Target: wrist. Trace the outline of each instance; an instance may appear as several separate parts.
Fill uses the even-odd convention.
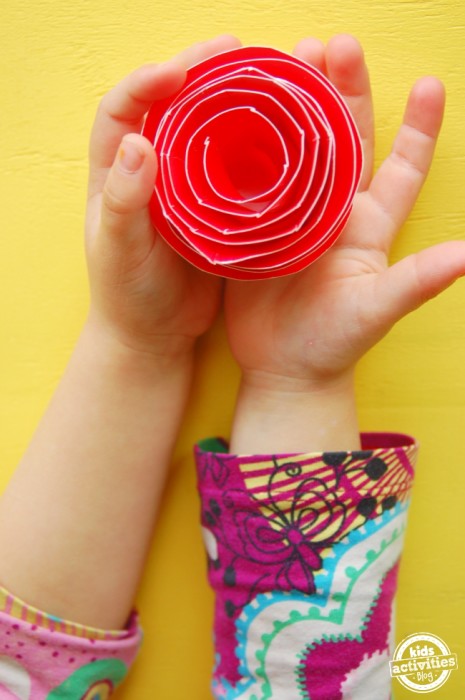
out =
[[[262,373],[244,373],[239,390],[231,435],[231,453],[241,454],[312,452],[357,450],[360,446],[353,377],[351,370],[337,377],[318,382]]]
[[[142,339],[136,335],[130,337],[116,328],[102,320],[95,311],[91,309],[85,323],[82,333],[83,341],[93,346],[96,352],[106,357],[108,362],[113,364],[150,372],[167,372],[173,369],[192,365],[195,342],[194,338],[181,335],[153,335],[151,339]]]
[[[88,384],[98,383],[98,391],[105,394],[109,392],[120,397],[118,401],[124,402],[124,397],[132,397],[137,402],[144,400],[150,404],[151,398],[162,394],[166,395],[167,409],[169,404],[185,404],[191,384],[193,371],[193,352],[150,352],[127,344],[89,317],[83,327],[70,361],[69,369],[82,375],[82,382]]]

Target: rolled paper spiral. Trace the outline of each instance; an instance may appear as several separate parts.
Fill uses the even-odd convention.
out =
[[[201,270],[228,278],[247,280],[276,277],[298,272],[317,259],[334,243],[346,224],[361,175],[363,157],[360,137],[350,112],[342,97],[323,74],[300,59],[272,48],[244,47],[214,56],[190,68],[184,86],[175,94],[151,105],[142,132],[151,142],[158,157],[159,167],[150,204],[151,221],[159,233],[178,253]]]

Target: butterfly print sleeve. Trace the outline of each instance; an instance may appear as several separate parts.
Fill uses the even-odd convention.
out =
[[[208,557],[208,576],[215,593],[215,665],[212,689],[216,700],[303,700],[389,700],[390,692],[389,660],[394,639],[393,606],[417,448],[414,439],[401,434],[375,433],[362,435],[362,449],[356,452],[240,456],[229,454],[226,442],[214,438],[198,444],[196,454],[203,534]]]

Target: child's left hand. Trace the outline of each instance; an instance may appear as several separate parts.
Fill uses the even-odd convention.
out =
[[[415,203],[430,167],[443,115],[445,97],[442,83],[429,76],[418,81],[410,93],[403,120],[390,154],[373,177],[373,113],[368,72],[361,47],[352,37],[342,35],[331,39],[326,48],[314,39],[303,40],[294,52],[326,73],[345,98],[357,123],[364,145],[364,171],[351,216],[345,230],[334,246],[321,258],[299,274],[258,282],[227,281],[224,312],[232,351],[243,372],[243,382],[274,390],[296,384],[319,388],[348,374],[361,356],[388,332],[396,321],[443,290],[465,271],[465,241],[446,242],[412,255],[389,267],[388,257],[391,244]]]

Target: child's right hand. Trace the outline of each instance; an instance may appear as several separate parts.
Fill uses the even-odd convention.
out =
[[[90,167],[86,232],[86,246],[91,292],[91,308],[89,322],[129,348],[160,355],[183,353],[190,350],[195,339],[207,330],[216,316],[220,302],[221,280],[197,270],[172,251],[155,232],[150,221],[147,206],[152,194],[157,165],[152,146],[140,133],[144,115],[153,101],[164,98],[177,90],[184,83],[187,67],[214,54],[237,47],[240,41],[230,36],[221,36],[210,41],[193,46],[165,64],[144,66],[127,77],[104,97],[98,110],[90,141]]]

